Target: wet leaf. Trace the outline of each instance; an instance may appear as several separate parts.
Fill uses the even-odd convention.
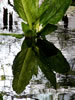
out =
[[[37,44],[39,48],[39,53],[41,62],[45,64],[47,67],[48,65],[48,68],[53,70],[59,73],[65,74],[66,73],[70,70],[70,67],[67,61],[63,55],[62,54],[60,50],[58,49],[51,43],[46,40],[43,40],[39,39],[37,43]],[[51,45],[51,46],[50,47],[50,45]]]
[[[27,49],[20,51],[15,58],[13,64],[12,68],[13,70],[14,79],[13,80],[13,88],[16,92],[16,93],[20,94],[25,88],[29,83],[29,82],[32,77],[32,76],[35,72],[34,73],[35,66],[37,66],[36,62],[35,55],[31,48],[27,48]]]

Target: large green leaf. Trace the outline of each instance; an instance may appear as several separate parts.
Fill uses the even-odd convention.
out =
[[[64,0],[61,2],[63,2],[57,11],[55,15],[50,18],[49,23],[53,24],[57,24],[58,21],[60,21],[66,12],[66,11],[70,5],[72,1],[73,0]],[[60,2],[59,1],[61,0],[58,0],[59,4]]]
[[[24,36],[24,34],[20,34],[12,33],[0,33],[0,35],[6,36],[10,36],[15,37],[19,39],[23,38]]]
[[[28,22],[31,29],[32,29],[32,23],[35,22],[37,15],[37,10],[38,12],[37,8],[38,10],[37,2],[38,4],[38,0],[29,0],[31,1],[25,0],[21,0],[17,1],[19,0],[14,0],[14,4],[17,11],[21,18],[26,21],[27,18],[27,22]]]
[[[56,24],[63,17],[64,14],[71,3],[71,0],[44,0],[44,2],[43,3],[46,2],[47,4],[46,6],[48,5],[48,9],[46,11],[43,12],[42,6],[44,8],[42,5],[44,4],[41,5],[42,7],[40,7],[42,10],[43,13],[42,14],[40,18],[40,22],[41,24],[46,25],[47,24],[50,23],[50,24]],[[48,2],[48,3],[47,2]]]
[[[20,0],[14,0],[14,3],[15,9],[21,18],[25,21],[27,21],[26,15],[24,9],[22,5],[22,1]]]
[[[33,53],[32,48],[26,48],[28,49],[24,49],[19,52],[15,58],[13,64],[12,68],[13,70],[14,79],[13,80],[13,88],[16,92],[16,93],[20,94],[25,88],[28,84],[30,80],[31,79],[33,74],[35,74],[34,70],[37,65],[36,63],[37,61],[36,62],[34,51]]]
[[[58,49],[51,43],[46,40],[42,40],[40,38],[37,42],[37,44],[39,48],[39,54],[41,62],[45,64],[47,67],[48,65],[48,68],[53,70],[59,73],[63,73],[63,74],[67,73],[70,69],[70,67],[67,61],[63,55],[62,54],[60,50]]]

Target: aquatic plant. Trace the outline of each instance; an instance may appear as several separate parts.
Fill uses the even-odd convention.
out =
[[[25,88],[29,83],[33,75],[37,75],[38,73],[38,65],[42,71],[47,79],[49,80],[56,90],[56,81],[55,72],[63,74],[66,74],[70,69],[70,67],[67,61],[63,55],[62,54],[60,50],[53,45],[55,44],[53,44],[47,40],[46,40],[45,36],[56,30],[57,28],[56,24],[60,21],[63,16],[71,3],[71,0],[43,0],[42,4],[40,6],[39,4],[39,0],[14,0],[14,5],[15,9],[20,17],[24,20],[23,21],[21,24],[23,32],[23,34],[17,34],[11,33],[13,34],[7,33],[9,34],[4,33],[0,33],[0,35],[4,35],[7,36],[9,35],[21,39],[19,38],[24,38],[24,40],[21,47],[21,51],[17,54],[13,62],[12,68],[13,72],[13,88],[16,92],[16,93],[20,94]]]

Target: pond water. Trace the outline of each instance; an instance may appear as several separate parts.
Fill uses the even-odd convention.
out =
[[[40,69],[39,69],[37,77],[35,76],[33,76],[31,80],[29,85],[27,86],[25,90],[22,94],[18,95],[13,91],[12,86],[12,81],[13,77],[12,72],[12,66],[13,60],[16,55],[20,50],[21,49],[20,47],[22,43],[23,39],[15,39],[17,38],[6,36],[8,37],[2,36],[0,36],[0,95],[3,95],[3,100],[75,100],[75,8],[71,8],[71,12],[69,8],[69,11],[67,13],[69,17],[69,25],[67,29],[64,29],[63,22],[59,23],[58,28],[55,32],[50,35],[46,35],[48,36],[46,38],[51,42],[53,42],[56,47],[60,49],[65,57],[69,63],[71,67],[71,71],[70,75],[67,76],[61,75],[57,73],[56,75],[57,79],[57,83],[58,89],[56,90],[54,90],[49,82],[44,76]],[[18,25],[16,29],[13,30],[13,32],[22,33],[21,28],[17,28],[21,26]],[[9,31],[7,30],[2,30],[2,27],[0,30],[0,33],[7,32]]]

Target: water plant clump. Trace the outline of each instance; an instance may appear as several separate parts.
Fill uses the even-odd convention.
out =
[[[56,24],[58,23],[58,22],[63,16],[71,3],[71,0],[62,0],[64,1],[58,0],[43,0],[43,1],[39,7],[39,0],[29,0],[31,1],[25,0],[14,0],[14,5],[15,9],[20,17],[24,20],[23,21],[21,24],[23,32],[23,34],[17,34],[11,33],[13,34],[7,33],[9,34],[4,33],[0,33],[0,35],[4,35],[7,36],[9,35],[21,39],[19,38],[24,38],[24,40],[21,47],[21,51],[17,54],[13,62],[12,68],[13,72],[13,88],[16,93],[20,94],[25,88],[29,83],[33,75],[37,75],[38,73],[38,65],[46,77],[51,83],[54,87],[55,89],[57,88],[56,83],[56,79],[54,71],[55,72],[65,74],[70,70],[70,67],[67,61],[63,55],[62,54],[60,50],[55,47],[52,43],[46,40],[45,36],[56,30],[57,28]]]

